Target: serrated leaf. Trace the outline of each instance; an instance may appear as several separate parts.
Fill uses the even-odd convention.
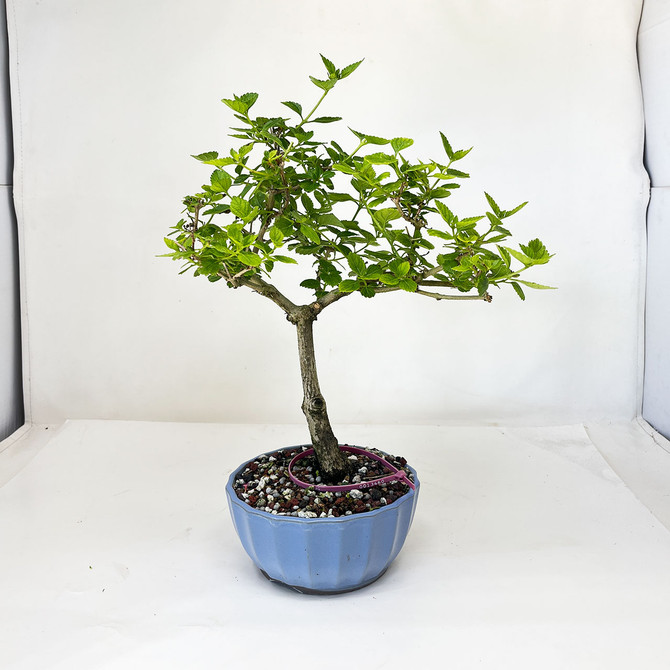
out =
[[[537,283],[519,279],[518,282],[524,284],[524,285],[534,289],[545,290],[552,289],[550,290],[555,290],[557,287],[539,284]]]
[[[329,75],[335,75],[336,73],[336,68],[334,64],[327,58],[321,54],[320,54],[323,64],[324,64]]]
[[[284,239],[285,238],[284,234],[277,225],[273,225],[269,232],[270,239],[275,246],[275,247],[279,247],[283,245]]]
[[[376,294],[376,292],[374,288],[370,286],[365,285],[360,287],[359,291],[363,297],[368,298],[374,298]]]
[[[246,114],[248,109],[248,105],[243,101],[237,97],[233,99],[222,99],[221,101],[232,110],[241,114]]]
[[[358,276],[365,275],[367,269],[364,261],[362,257],[354,253],[350,253],[347,257],[347,262],[351,270]]]
[[[402,290],[409,292],[416,292],[418,287],[415,281],[410,278],[404,277],[399,280],[398,285]]]
[[[427,229],[428,235],[445,240],[453,240],[453,235],[436,229]]]
[[[321,285],[319,281],[315,279],[307,279],[300,282],[300,286],[313,290],[317,290],[321,288]]]
[[[370,135],[364,135],[364,139],[368,144],[381,145],[389,144],[390,140],[376,136]]]
[[[303,222],[300,226],[300,232],[310,241],[315,244],[321,244],[321,239],[317,231],[313,227]]]
[[[455,216],[451,210],[443,203],[439,201],[436,201],[435,204],[436,207],[441,216],[446,223],[451,224],[455,221]]]
[[[273,254],[272,258],[277,261],[288,264],[297,264],[297,260],[293,258],[288,256],[280,255]]]
[[[379,209],[372,212],[372,216],[375,222],[381,226],[385,226],[389,222],[401,218],[401,215],[395,207],[388,207]]]
[[[192,155],[193,158],[202,162],[207,162],[214,159],[218,158],[218,152],[214,151],[205,152],[197,155]]]
[[[332,202],[337,202],[352,201],[356,202],[356,199],[351,196],[350,194],[344,193],[331,192],[327,192],[328,199]]]
[[[440,131],[441,140],[446,153],[450,160],[453,160],[454,154],[453,150],[448,140],[444,134]]]
[[[525,295],[522,289],[517,282],[510,282],[515,291],[520,298],[520,299],[525,301]]]
[[[535,264],[545,264],[551,257],[543,243],[538,238],[532,240],[526,245],[520,244],[521,249]]]
[[[281,103],[296,113],[302,118],[302,107],[299,103],[291,101],[285,101]]]
[[[358,280],[353,280],[347,279],[340,282],[338,287],[341,292],[346,293],[350,293],[357,290],[359,286]]]
[[[238,196],[231,197],[230,209],[231,213],[237,218],[244,219],[251,213],[252,209],[251,205],[247,201],[242,198]]]
[[[356,174],[356,170],[349,166],[345,164],[341,163],[337,163],[332,165],[332,169],[347,174],[351,175]]]
[[[261,257],[257,253],[253,252],[245,251],[241,251],[238,255],[239,260],[246,265],[253,267],[258,267],[261,263]]]
[[[177,243],[173,240],[167,237],[164,237],[164,241],[167,247],[174,251],[179,252],[181,251],[181,249]]]
[[[332,123],[338,121],[342,119],[342,117],[328,116],[323,116],[312,119],[310,119],[309,123]]]
[[[247,111],[252,107],[257,100],[260,94],[253,92],[248,92],[238,97],[247,107]]]
[[[453,156],[451,157],[450,157],[452,161],[456,161],[460,160],[469,154],[473,147],[470,148],[466,150],[461,150],[454,152]]]
[[[355,71],[360,65],[364,59],[358,61],[347,66],[341,70],[339,79],[343,79],[347,77]]]
[[[395,276],[399,277],[403,277],[407,275],[411,267],[409,262],[405,260],[395,259],[389,265],[389,269]]]
[[[404,138],[398,137],[400,138],[393,138],[391,141],[391,145],[395,154],[397,154],[401,151],[413,145],[414,141],[409,138]]]
[[[389,154],[381,152],[377,152],[365,156],[364,160],[372,164],[380,164],[391,165],[396,163],[396,158]]]
[[[489,194],[485,192],[485,196],[496,217],[500,218],[502,212],[500,208],[494,200]]]
[[[327,213],[319,216],[318,219],[319,223],[323,225],[327,225],[340,228],[342,227],[342,221],[335,215],[331,213]]]
[[[502,212],[505,218],[511,216],[519,211],[523,208],[528,204],[528,201],[526,201],[521,204],[515,208],[511,210]]]
[[[336,83],[337,80],[333,79],[325,80],[320,80],[312,76],[308,77],[312,82],[314,84],[321,89],[325,91],[328,91],[332,89]]]
[[[214,192],[221,193],[227,193],[232,183],[232,178],[223,170],[215,170],[211,176],[211,187]]]

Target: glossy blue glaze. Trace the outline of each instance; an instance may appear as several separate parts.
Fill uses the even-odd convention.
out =
[[[402,548],[412,522],[418,498],[419,482],[416,473],[412,468],[416,488],[389,505],[369,512],[334,518],[303,518],[276,515],[253,508],[238,498],[232,485],[247,465],[246,463],[232,474],[225,488],[234,525],[244,548],[257,567],[270,579],[303,592],[326,593],[340,593],[363,587],[373,582],[383,574]]]

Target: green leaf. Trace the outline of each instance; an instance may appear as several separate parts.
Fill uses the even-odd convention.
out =
[[[356,199],[351,196],[350,194],[344,193],[331,192],[327,192],[328,199],[332,202],[337,202],[352,201],[356,202]]]
[[[362,59],[343,68],[340,74],[340,79],[343,79],[347,77],[355,71],[363,61],[365,59]]]
[[[275,247],[279,247],[283,245],[284,239],[285,237],[281,230],[275,225],[269,230],[269,235],[270,239],[275,246]]]
[[[511,210],[502,212],[504,218],[511,216],[519,211],[528,204],[528,201],[527,201],[522,203],[522,204]]]
[[[359,286],[359,280],[352,280],[348,279],[341,282],[338,287],[341,292],[346,293],[350,293],[357,290]]]
[[[238,97],[236,95],[234,99],[223,99],[220,101],[233,110],[241,114],[245,114],[250,106]]]
[[[284,263],[291,264],[297,264],[297,260],[291,257],[282,255],[273,255],[272,258],[277,261]]]
[[[310,289],[314,290],[318,290],[322,287],[319,281],[315,279],[307,279],[300,282],[300,286]]]
[[[303,222],[300,226],[300,231],[307,239],[315,244],[321,244],[321,239],[317,231],[311,226]]]
[[[347,257],[347,262],[352,271],[358,276],[365,275],[367,269],[364,261],[362,257],[354,253],[350,253]]]
[[[360,287],[359,291],[363,297],[368,298],[374,298],[376,294],[376,292],[374,288],[370,286],[364,285]]]
[[[391,141],[391,145],[395,154],[397,154],[401,151],[413,145],[414,141],[409,138],[404,138],[398,137],[400,138],[393,138]]]
[[[533,260],[524,254],[514,249],[507,247],[503,247],[509,254],[515,258],[525,266],[533,265]]]
[[[531,288],[536,289],[545,290],[550,289],[555,290],[557,287],[545,285],[540,284],[519,279],[518,282],[523,284]]]
[[[428,235],[445,240],[453,240],[453,235],[436,229],[427,229]]]
[[[214,151],[210,151],[196,155],[192,155],[193,158],[202,162],[208,162],[217,158],[218,158],[218,152]]]
[[[376,136],[370,135],[364,135],[364,139],[368,144],[381,145],[389,144],[390,140]]]
[[[352,175],[356,174],[356,170],[348,165],[341,163],[337,163],[332,165],[332,169],[346,174]]]
[[[327,225],[339,228],[343,227],[342,226],[342,221],[335,215],[331,213],[327,213],[319,216],[318,219],[319,223],[323,225]]]
[[[448,140],[445,135],[441,132],[440,133],[440,134],[445,151],[450,160],[454,160],[454,153],[452,148]]]
[[[416,292],[418,287],[415,281],[410,278],[405,277],[399,280],[398,285],[402,290],[409,292]]]
[[[399,277],[403,277],[409,273],[410,267],[410,263],[407,261],[398,259],[394,259],[389,265],[389,269],[395,276]]]
[[[502,211],[495,201],[494,200],[489,194],[485,192],[485,196],[495,215],[499,218],[501,217]]]
[[[243,103],[247,105],[247,111],[252,107],[258,98],[260,94],[253,92],[248,92],[238,97]]]
[[[482,275],[478,278],[476,287],[480,296],[484,296],[489,286],[489,281],[486,275]]]
[[[389,221],[394,220],[401,218],[401,216],[396,207],[389,207],[373,211],[372,216],[375,222],[384,227]]]
[[[439,201],[435,201],[435,205],[438,211],[445,222],[452,225],[456,218],[452,211],[443,203]]]
[[[517,282],[510,282],[515,291],[520,298],[521,300],[525,300],[525,295],[522,289]]]
[[[452,177],[463,178],[469,178],[470,176],[469,174],[452,168],[448,168],[446,172],[447,175]]]
[[[396,163],[396,158],[389,154],[381,152],[376,152],[368,155],[364,157],[365,161],[366,161],[372,164],[380,164],[391,165]]]
[[[164,241],[167,247],[174,251],[179,252],[181,251],[181,249],[177,243],[173,240],[165,236]]]
[[[463,158],[467,155],[469,154],[473,147],[470,148],[466,150],[461,150],[454,152],[454,153],[452,157],[450,157],[452,161],[457,161]]]
[[[243,219],[248,216],[251,212],[251,206],[245,199],[240,197],[236,195],[230,199],[230,210],[234,216],[235,216],[239,219]]]
[[[213,191],[219,193],[223,192],[227,193],[232,183],[232,179],[228,173],[223,170],[215,170],[211,176],[211,186]]]
[[[542,242],[538,238],[530,241],[527,245],[520,244],[521,250],[536,264],[543,264],[549,261],[551,256]]]
[[[312,82],[314,84],[321,89],[325,91],[328,91],[332,89],[336,83],[337,79],[320,80],[312,76],[308,77]]]
[[[254,252],[242,251],[237,255],[241,262],[252,267],[258,267],[261,263],[261,258],[258,254]]]
[[[331,78],[336,76],[337,71],[335,65],[331,61],[321,54],[320,54],[322,61],[324,64],[328,73]]]
[[[291,101],[285,101],[281,103],[296,113],[302,118],[302,107],[299,103]]]
[[[328,116],[321,116],[323,117],[319,117],[312,119],[310,119],[309,123],[332,123],[338,121],[342,119],[342,117]]]

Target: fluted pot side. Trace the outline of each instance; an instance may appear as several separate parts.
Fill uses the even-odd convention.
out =
[[[226,490],[233,522],[244,549],[252,560],[269,578],[300,589],[324,592],[338,592],[358,588],[374,581],[385,571],[401,550],[411,526],[418,498],[419,482],[412,468],[416,488],[389,505],[372,511],[335,518],[304,518],[276,515],[253,508],[238,498],[233,489],[233,483],[247,464],[231,474]]]

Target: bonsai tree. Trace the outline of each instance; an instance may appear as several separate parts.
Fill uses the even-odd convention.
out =
[[[550,288],[518,278],[530,267],[549,262],[550,254],[538,238],[516,248],[504,245],[510,236],[506,220],[527,204],[505,210],[486,192],[489,209],[482,215],[459,218],[445,202],[468,174],[455,167],[471,150],[455,150],[441,131],[440,157],[421,161],[405,155],[414,140],[403,137],[388,139],[349,128],[353,142],[346,149],[334,140],[322,139],[316,130],[341,118],[316,114],[331,90],[360,66],[361,60],[339,70],[329,59],[321,56],[326,71],[322,79],[309,77],[321,94],[308,112],[294,101],[281,102],[291,116],[253,117],[250,112],[259,94],[249,93],[222,100],[239,122],[232,130],[240,145],[224,156],[213,150],[193,157],[214,170],[199,192],[184,198],[184,215],[164,241],[171,251],[166,255],[185,264],[184,270],[236,289],[244,286],[276,304],[296,328],[303,393],[302,407],[323,479],[328,482],[338,481],[347,471],[347,461],[338,447],[318,380],[313,337],[313,323],[325,308],[356,293],[368,299],[397,290],[437,300],[491,300],[490,289],[508,283],[523,301],[523,287]],[[304,277],[305,262],[299,265],[299,284],[314,295],[306,304],[294,304],[271,280],[277,264],[295,264],[297,256],[311,258],[311,271]]]

